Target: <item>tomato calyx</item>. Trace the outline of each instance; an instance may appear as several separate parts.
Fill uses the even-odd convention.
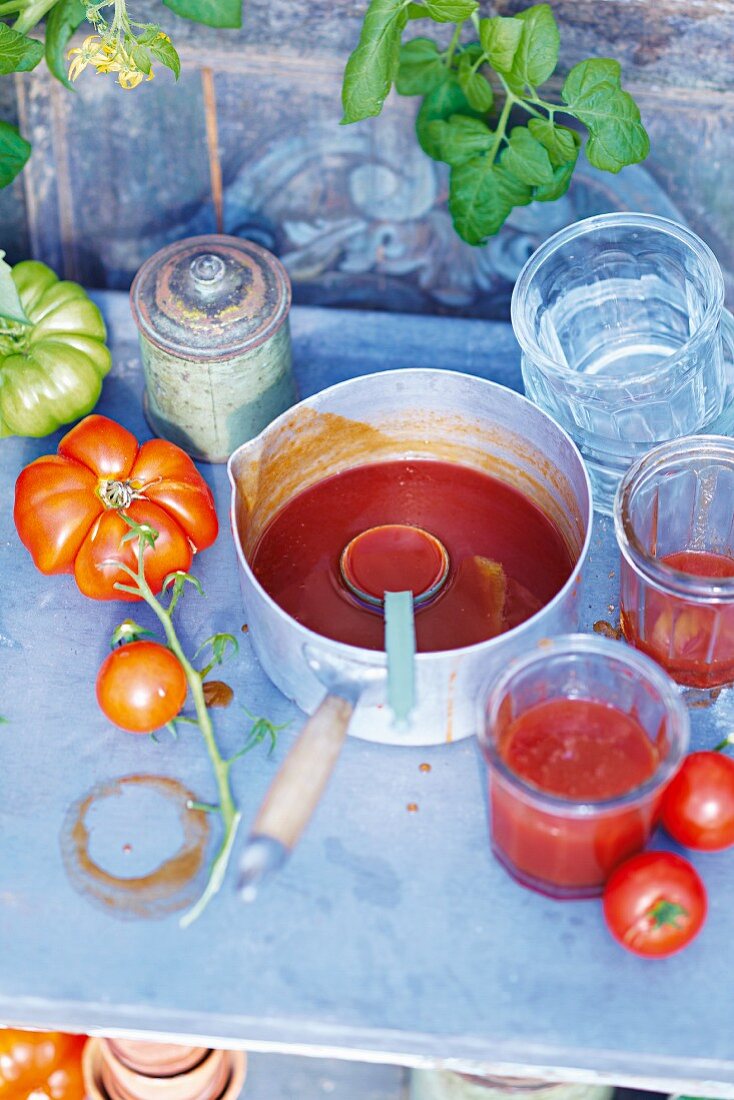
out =
[[[19,322],[4,320],[0,324],[0,349],[13,354],[25,353],[28,345],[28,339],[32,327]]]
[[[136,499],[141,499],[142,495],[134,484],[128,480],[112,479],[106,479],[99,482],[97,493],[106,510],[118,510],[126,508]]]
[[[676,928],[682,927],[689,915],[688,910],[678,903],[671,902],[664,898],[660,898],[648,911],[644,916],[651,921],[654,928],[660,928],[668,926]]]
[[[153,638],[155,633],[141,626],[132,619],[126,619],[113,631],[110,642],[110,649],[114,649],[119,646],[141,640],[147,638]]]
[[[623,935],[623,939],[626,944],[633,947],[639,944],[648,933],[670,927],[676,929],[684,928],[690,915],[689,911],[680,904],[670,901],[664,897],[660,897],[636,920],[629,927]]]

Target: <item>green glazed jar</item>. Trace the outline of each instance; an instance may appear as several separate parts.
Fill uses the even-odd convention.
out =
[[[272,254],[252,242],[220,234],[188,238],[159,250],[140,267],[131,287],[131,309],[139,330],[146,389],[144,399],[145,415],[156,434],[180,446],[196,459],[223,463],[239,445],[255,436],[296,400],[288,319],[292,291],[286,270]]]

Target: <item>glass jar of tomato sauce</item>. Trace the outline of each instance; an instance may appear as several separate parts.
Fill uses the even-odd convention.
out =
[[[689,715],[675,685],[653,661],[623,643],[581,634],[549,639],[526,656],[510,664],[486,695],[480,726],[480,743],[489,768],[489,797],[492,848],[496,857],[519,882],[555,898],[576,898],[596,896],[615,867],[643,848],[656,822],[661,796],[684,756],[689,740]]]
[[[615,530],[622,557],[620,599],[622,631],[629,642],[655,659],[679,683],[701,689],[734,682],[734,440],[718,436],[695,436],[679,439],[657,447],[632,466],[621,483],[615,501]]]

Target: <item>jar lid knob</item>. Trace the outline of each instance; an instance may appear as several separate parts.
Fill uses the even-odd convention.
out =
[[[190,267],[191,274],[195,282],[206,285],[208,287],[220,281],[225,274],[226,266],[221,257],[211,253],[205,253],[198,256],[191,262]]]

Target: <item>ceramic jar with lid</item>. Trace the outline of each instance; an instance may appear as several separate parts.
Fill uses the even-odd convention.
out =
[[[611,1100],[614,1088],[602,1085],[569,1083],[555,1083],[530,1079],[480,1077],[452,1072],[414,1069],[411,1074],[410,1100]]]
[[[210,235],[186,239],[164,247],[143,263],[131,286],[131,309],[139,331],[146,390],[144,400],[146,417],[156,434],[181,446],[194,458],[221,463],[241,444],[254,436],[295,401],[288,317],[292,293],[287,272],[275,257],[257,244],[230,236]]]

